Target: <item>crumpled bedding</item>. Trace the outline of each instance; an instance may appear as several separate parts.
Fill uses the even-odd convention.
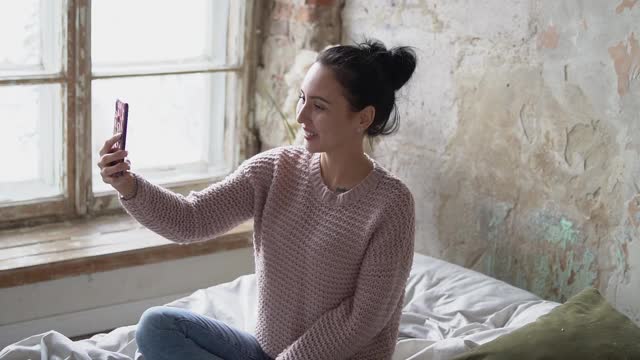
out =
[[[535,320],[561,304],[543,300],[533,294],[477,272],[415,252],[413,265],[406,288],[398,340],[392,360],[440,360],[449,359],[481,344],[485,343]],[[31,336],[8,346],[0,352],[0,360],[48,359],[63,360],[142,360],[143,356],[138,352],[135,337],[136,324],[118,328],[107,333],[94,335],[89,339],[74,341],[53,330]],[[164,305],[185,308],[221,320],[232,326],[253,333],[256,319],[256,288],[255,275],[242,276],[230,282],[198,290],[188,296]]]

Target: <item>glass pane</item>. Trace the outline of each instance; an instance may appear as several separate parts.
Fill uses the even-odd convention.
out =
[[[0,125],[2,129],[0,133],[0,153],[5,154],[3,165],[5,171],[0,171],[0,202],[25,200],[62,194],[62,167],[63,163],[62,134],[61,86],[57,84],[49,85],[15,86],[0,86]]]
[[[37,0],[1,0],[0,5],[0,34],[4,34],[0,38],[0,75],[15,75],[39,73],[45,72],[52,73],[60,71],[62,55],[62,27],[63,13],[62,8],[63,4],[62,0],[41,1]]]
[[[129,113],[126,145],[133,170],[154,180],[162,183],[206,176],[213,168],[221,166],[216,155],[223,151],[224,109],[226,74],[222,73],[176,75],[94,80],[92,84],[92,162],[97,165],[100,149],[104,143],[112,134],[115,102],[118,98],[129,103]],[[110,189],[109,185],[103,183],[99,173],[99,168],[94,165],[93,178],[94,191],[99,192]],[[191,171],[179,171],[188,167]]]
[[[93,0],[92,5],[92,61],[95,68],[129,65],[177,63],[210,61],[219,64],[224,63],[226,44],[228,0],[205,0],[171,1],[143,0],[134,1],[122,0]]]

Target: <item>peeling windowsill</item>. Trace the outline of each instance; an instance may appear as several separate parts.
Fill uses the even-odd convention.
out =
[[[214,240],[181,245],[170,241],[147,229],[127,214],[121,215],[104,216],[90,220],[75,220],[62,223],[42,225],[32,228],[5,230],[0,232],[0,288],[5,288],[78,275],[107,271],[115,269],[207,254],[252,246],[253,222],[246,222]]]

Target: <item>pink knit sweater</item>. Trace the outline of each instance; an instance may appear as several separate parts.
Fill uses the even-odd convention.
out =
[[[253,240],[258,291],[258,316],[255,334],[264,351],[277,360],[347,359],[389,359],[394,351],[406,284],[413,258],[414,240],[414,202],[411,193],[404,184],[373,160],[374,169],[359,185],[344,193],[333,193],[324,183],[321,176],[320,155],[309,153],[304,147],[279,147],[262,153],[246,161],[224,180],[185,197],[150,183],[138,175],[138,192],[131,200],[120,200],[126,211],[147,228],[173,241],[186,243],[205,240],[224,233],[244,221],[254,217],[254,233]]]

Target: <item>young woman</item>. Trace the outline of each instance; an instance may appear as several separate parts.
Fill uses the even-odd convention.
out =
[[[286,146],[263,152],[247,160],[224,180],[185,197],[152,184],[130,171],[129,160],[114,166],[106,165],[126,157],[126,152],[109,153],[118,136],[105,141],[99,164],[103,181],[118,189],[123,207],[140,223],[170,240],[185,243],[204,240],[223,233],[250,218],[254,218],[254,250],[258,291],[258,315],[255,336],[228,326],[220,321],[182,309],[158,306],[144,312],[138,324],[136,339],[140,350],[147,360],[166,359],[344,359],[389,359],[394,351],[406,283],[412,262],[414,245],[414,202],[411,193],[401,181],[364,153],[363,142],[366,137],[390,134],[397,129],[398,117],[395,107],[395,92],[409,80],[416,66],[416,55],[409,47],[388,49],[378,41],[369,40],[354,46],[336,46],[322,51],[307,73],[300,90],[296,119],[304,129],[305,146]],[[118,171],[126,171],[122,177],[111,176]]]

